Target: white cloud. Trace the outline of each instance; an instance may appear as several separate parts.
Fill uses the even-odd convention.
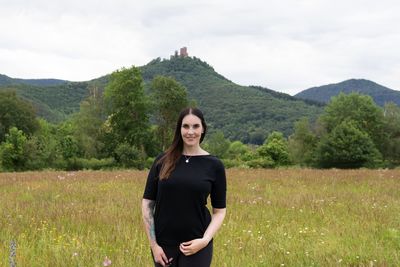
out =
[[[51,77],[72,80],[89,80],[111,72],[124,66],[143,65],[157,57],[166,58],[181,46],[187,46],[190,54],[206,61],[227,78],[242,85],[259,85],[293,94],[309,87],[338,82],[351,78],[363,78],[370,79],[394,89],[400,89],[400,55],[397,51],[400,44],[400,34],[396,27],[399,23],[400,2],[392,0],[375,1],[369,0],[338,1],[318,0],[273,0],[265,1],[257,0],[239,1],[217,0],[193,1],[170,0],[136,1],[123,0],[105,1],[59,1],[42,0],[32,1],[22,0],[0,1],[0,31],[3,35],[0,39],[0,72],[12,77],[29,78]]]

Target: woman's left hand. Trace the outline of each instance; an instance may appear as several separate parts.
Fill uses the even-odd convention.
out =
[[[180,251],[186,256],[192,255],[196,253],[200,250],[208,245],[209,241],[208,241],[204,238],[198,238],[200,239],[196,239],[189,241],[181,243],[179,247]]]

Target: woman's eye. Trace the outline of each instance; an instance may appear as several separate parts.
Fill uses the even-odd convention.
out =
[[[182,127],[182,128],[186,129],[190,129],[191,128],[195,130],[200,128],[202,126],[199,124],[195,124],[192,126],[191,126],[187,124],[183,124]]]

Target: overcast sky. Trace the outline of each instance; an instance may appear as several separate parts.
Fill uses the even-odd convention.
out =
[[[15,78],[55,78],[76,81],[90,80],[109,73],[122,67],[141,66],[158,57],[167,58],[181,47],[186,46],[190,56],[196,56],[211,65],[220,74],[240,85],[259,85],[278,91],[294,94],[310,87],[340,82],[352,78],[368,79],[393,89],[400,91],[400,0],[394,0],[250,0],[244,1],[222,0],[140,0],[114,0],[110,1],[88,0],[8,0],[0,0],[0,73]]]

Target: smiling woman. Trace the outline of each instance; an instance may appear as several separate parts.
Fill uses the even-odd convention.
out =
[[[149,172],[142,203],[142,211],[146,232],[148,237],[155,266],[210,266],[212,258],[213,244],[212,239],[222,224],[226,211],[226,179],[224,166],[220,160],[200,147],[206,133],[207,127],[202,112],[195,108],[186,108],[181,112],[177,123],[173,142],[166,152],[158,156]],[[212,216],[206,206],[209,194],[211,196]]]

